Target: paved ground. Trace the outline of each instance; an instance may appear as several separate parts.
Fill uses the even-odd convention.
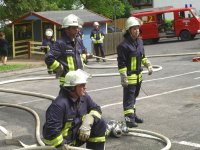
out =
[[[144,75],[144,80],[139,98],[136,105],[138,115],[144,118],[144,124],[139,125],[138,129],[148,130],[162,134],[169,138],[172,143],[172,150],[195,150],[200,149],[200,130],[199,126],[200,122],[200,62],[192,62],[193,55],[183,55],[185,53],[200,52],[200,43],[198,37],[194,41],[180,42],[175,39],[168,41],[164,40],[158,44],[145,46],[147,56],[169,54],[182,53],[181,56],[161,57],[150,57],[152,64],[162,66],[162,71],[154,72],[152,76]],[[123,120],[122,109],[122,89],[120,85],[120,80],[119,76],[110,76],[108,77],[92,77],[87,85],[87,90],[94,100],[102,107],[103,113],[103,117],[107,120],[115,119],[116,120]],[[28,113],[19,109],[4,107],[0,107],[0,126],[3,126],[13,132],[13,136],[27,144],[32,144],[36,143],[34,132],[35,132],[35,119]],[[124,136],[120,138],[108,138],[106,146],[106,150],[154,150],[161,149],[165,146],[162,142],[155,140],[133,136]],[[0,102],[3,103],[20,104],[33,109],[39,114],[41,122],[41,131],[45,116],[45,111],[51,102],[52,101],[46,99],[23,95],[0,92]],[[56,96],[59,90],[58,81],[53,79],[51,80],[43,80],[27,81],[4,84],[1,85],[0,88],[7,89],[11,89],[41,93]],[[24,78],[48,76],[46,72],[46,66],[37,67],[37,68],[14,72],[4,73],[0,73],[0,83],[6,80],[20,79]],[[90,69],[86,68],[85,70],[92,74],[117,73],[117,69]],[[4,140],[4,135],[0,133],[0,150],[10,150],[20,148],[16,146],[6,146]],[[98,64],[93,60],[91,60],[88,65],[93,66],[116,66],[116,61],[108,61],[105,63],[102,62]],[[109,56],[109,58],[117,58],[114,56]]]

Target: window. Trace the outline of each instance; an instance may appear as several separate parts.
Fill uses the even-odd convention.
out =
[[[193,16],[191,12],[189,11],[180,11],[179,14],[179,18],[183,19],[186,18],[192,18]]]
[[[16,26],[15,29],[15,39],[18,40],[25,40],[33,38],[32,37],[32,27],[30,23],[25,23],[27,24],[21,24]]]

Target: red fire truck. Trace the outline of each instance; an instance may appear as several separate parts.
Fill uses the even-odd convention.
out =
[[[200,33],[200,19],[196,12],[195,8],[190,7],[186,8],[175,8],[171,6],[166,7],[158,8],[153,8],[135,11],[132,12],[132,16],[136,17],[142,20],[143,24],[141,27],[141,34],[144,41],[144,43],[154,43],[158,42],[160,38],[178,37],[180,39],[184,41],[194,39],[195,35]]]

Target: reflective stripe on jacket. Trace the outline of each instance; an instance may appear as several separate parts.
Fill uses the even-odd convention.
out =
[[[93,29],[90,35],[90,37],[92,40],[94,44],[103,43],[104,35],[104,33],[103,32],[99,30]]]
[[[91,113],[94,117],[94,123],[97,123],[101,117],[101,111],[100,106],[97,105],[90,97],[87,93],[83,96],[81,97],[75,102],[70,98],[68,93],[63,89],[61,89],[60,92],[59,96],[54,100],[47,110],[46,115],[46,121],[43,127],[43,135],[45,144],[57,147],[58,146],[64,144],[68,144],[73,142],[77,139],[78,135],[78,130],[82,123],[83,115],[84,117],[87,113]],[[102,141],[103,137],[92,137],[91,140],[98,141]],[[104,141],[105,141],[105,137],[104,136]]]
[[[65,36],[55,42],[55,44],[51,47],[50,51],[46,54],[45,58],[45,62],[48,68],[55,70],[60,64],[64,67],[64,71],[60,78],[60,82],[62,85],[63,79],[64,77],[67,72],[79,69],[83,69],[83,63],[81,59],[81,55],[83,47],[81,44],[80,38],[75,38],[75,41],[71,41],[65,34]]]
[[[133,41],[130,36],[125,36],[124,40],[119,44],[117,48],[118,58],[117,57],[118,63],[118,67],[119,73],[126,73],[128,77],[128,83],[131,84],[136,84],[142,81],[142,64],[145,65],[149,62],[147,58],[145,56],[144,50],[143,43],[141,39],[136,39],[136,41]]]

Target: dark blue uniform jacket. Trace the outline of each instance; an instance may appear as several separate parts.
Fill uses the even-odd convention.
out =
[[[46,54],[45,58],[45,62],[47,65],[47,67],[54,70],[60,64],[62,64],[64,68],[64,71],[62,76],[60,77],[64,77],[66,73],[70,71],[79,69],[83,69],[83,64],[81,59],[82,47],[81,43],[80,38],[75,38],[75,41],[73,41],[65,34],[63,37],[55,42],[48,53]]]
[[[76,102],[74,102],[66,91],[67,90],[61,89],[60,92],[59,96],[54,100],[47,110],[46,115],[46,121],[43,127],[43,136],[46,140],[50,140],[54,139],[60,135],[62,130],[65,128],[66,123],[71,124],[71,128],[69,125],[68,135],[66,136],[63,135],[63,139],[64,139],[62,143],[69,143],[73,141],[77,138],[78,130],[80,126],[82,123],[82,117],[87,114],[92,110],[97,111],[101,116],[101,111],[100,106],[97,105],[91,98],[87,93],[83,96],[79,98]],[[99,118],[94,116],[95,120],[94,123],[99,121]]]

